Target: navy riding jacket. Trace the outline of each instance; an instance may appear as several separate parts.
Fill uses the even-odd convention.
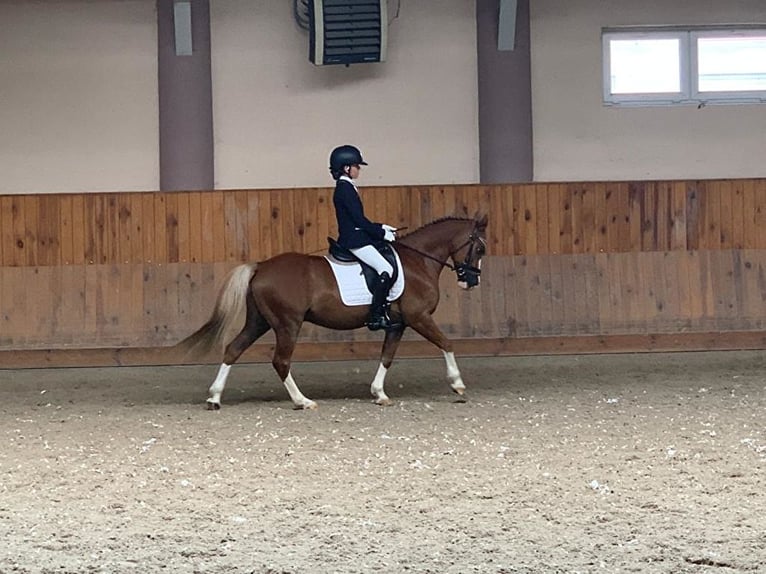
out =
[[[383,240],[385,232],[381,224],[370,221],[365,217],[363,205],[353,180],[344,175],[337,180],[333,198],[339,232],[338,243],[346,249],[353,249],[362,247],[366,245],[373,245]]]

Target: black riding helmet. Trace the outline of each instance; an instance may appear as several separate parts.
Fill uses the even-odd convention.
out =
[[[354,146],[350,145],[342,145],[332,150],[330,157],[330,171],[336,179],[343,173],[344,166],[351,165],[368,165],[363,159],[360,150]]]

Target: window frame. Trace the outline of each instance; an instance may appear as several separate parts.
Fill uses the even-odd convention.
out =
[[[715,91],[699,91],[698,53],[698,42],[699,38],[766,36],[766,24],[747,25],[679,27],[619,27],[602,29],[602,103],[607,106],[657,106],[696,105],[700,107],[711,104],[766,103],[766,90],[758,91]],[[680,92],[620,93],[611,93],[611,55],[610,40],[663,39],[679,39],[679,70]]]

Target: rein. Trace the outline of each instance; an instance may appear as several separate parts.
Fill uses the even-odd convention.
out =
[[[469,287],[477,285],[481,272],[480,268],[470,265],[471,257],[473,253],[474,245],[477,239],[483,242],[481,238],[476,236],[472,232],[466,241],[457,248],[449,252],[446,260],[443,261],[429,254],[423,252],[415,248],[399,242],[398,246],[403,246],[426,258],[439,263],[442,267],[446,267],[455,272],[459,282],[466,282]],[[452,266],[447,260],[466,246],[470,246],[463,262]]]
[[[452,255],[474,241],[472,235],[469,239],[456,249],[448,253],[447,260],[443,261],[429,254],[403,243],[397,242],[395,247],[404,247],[424,257],[440,264],[441,266],[446,267],[453,271],[457,271],[457,268],[448,262],[448,260]]]

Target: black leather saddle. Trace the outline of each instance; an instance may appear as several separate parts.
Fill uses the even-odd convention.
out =
[[[372,293],[378,279],[378,274],[376,270],[356,257],[351,251],[339,245],[335,239],[328,237],[329,249],[329,254],[338,261],[361,264],[362,271],[368,290]],[[398,267],[395,253],[390,243],[387,242],[382,244],[374,246],[392,266],[393,270],[393,275],[390,281],[390,285],[393,285],[398,277]]]

